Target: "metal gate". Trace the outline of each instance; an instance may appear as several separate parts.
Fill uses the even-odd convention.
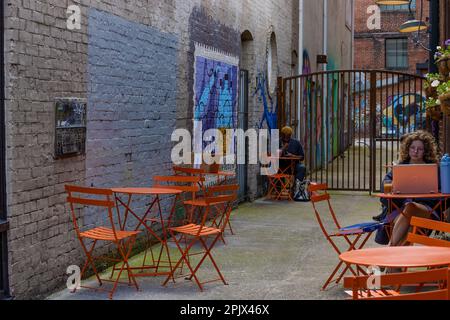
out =
[[[249,87],[248,70],[240,70],[240,77],[239,81],[240,87],[238,119],[238,127],[246,131],[248,128],[248,85]],[[247,166],[244,164],[237,164],[237,178],[239,186],[238,196],[239,202],[243,202],[247,200]],[[247,151],[248,149],[246,144],[246,150],[245,154],[247,155]]]
[[[305,149],[305,162],[310,180],[328,184],[330,189],[341,190],[379,192],[381,183],[389,165],[398,158],[399,141],[403,134],[428,127],[425,109],[424,79],[422,76],[382,70],[342,70],[336,71],[322,72],[279,79],[280,90],[278,115],[279,126],[290,125]]]

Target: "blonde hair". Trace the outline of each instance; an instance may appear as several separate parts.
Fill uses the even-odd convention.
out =
[[[291,127],[287,126],[283,127],[281,130],[281,134],[287,136],[292,136],[293,132],[293,129]]]
[[[413,142],[418,140],[423,142],[424,146],[424,154],[423,158],[424,162],[429,163],[439,163],[439,155],[437,145],[435,139],[432,134],[426,131],[421,130],[408,134],[403,140],[400,149],[399,162],[402,163],[408,162],[411,160],[409,155],[409,151],[410,147]]]

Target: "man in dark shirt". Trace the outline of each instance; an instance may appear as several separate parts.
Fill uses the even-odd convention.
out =
[[[296,190],[298,189],[297,186],[304,180],[306,173],[306,167],[301,163],[304,159],[304,151],[302,146],[299,141],[292,138],[293,131],[292,128],[285,126],[281,131],[280,150],[281,148],[280,156],[285,157],[296,156],[301,158],[295,165],[294,173],[296,180]],[[280,168],[286,168],[291,160],[280,160]]]

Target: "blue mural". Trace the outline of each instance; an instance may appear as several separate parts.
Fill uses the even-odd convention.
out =
[[[277,129],[277,115],[278,107],[276,101],[274,102],[270,95],[266,94],[266,88],[267,90],[265,74],[259,73],[257,80],[257,86],[253,96],[259,94],[259,100],[262,101],[264,109],[263,116],[260,122],[257,126],[258,129],[262,129],[264,127],[264,123],[266,124],[269,131],[273,129]],[[270,107],[268,106],[270,102]]]
[[[219,61],[197,56],[195,68],[195,97],[194,120],[202,122],[203,133],[209,129],[231,129],[236,127],[237,121],[237,100],[238,78],[238,67]]]

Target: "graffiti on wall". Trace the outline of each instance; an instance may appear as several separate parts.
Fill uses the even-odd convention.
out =
[[[421,128],[425,127],[426,119],[425,108],[421,109],[421,105],[424,105],[426,98],[420,93],[407,93],[405,94],[397,95],[388,97],[387,102],[387,107],[383,110],[382,117],[382,134],[395,135],[417,130]]]
[[[267,128],[269,131],[277,128],[277,115],[278,109],[277,102],[268,94],[267,85],[267,81],[265,76],[261,71],[257,77],[257,86],[253,96],[258,95],[258,100],[263,103],[264,110],[262,118],[260,122],[255,126],[259,129]]]
[[[216,49],[197,43],[195,45],[194,104],[194,120],[202,123],[202,134],[211,129],[223,130],[236,128],[237,124],[238,72],[239,59]],[[198,128],[194,127],[194,131]],[[205,147],[206,144],[201,147]]]

